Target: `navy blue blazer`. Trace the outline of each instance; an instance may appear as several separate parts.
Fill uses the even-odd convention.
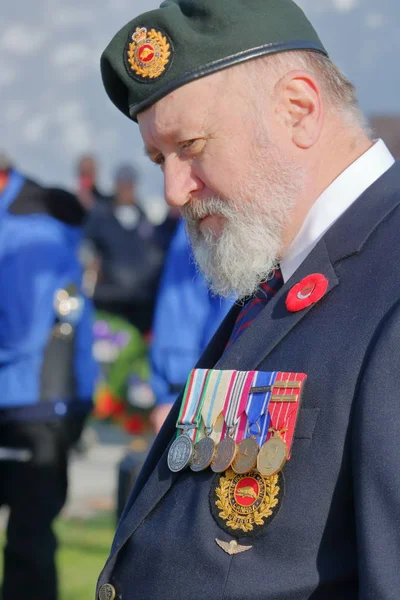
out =
[[[285,495],[276,518],[256,537],[238,541],[253,546],[250,550],[230,557],[217,546],[215,538],[227,541],[233,538],[223,531],[211,515],[209,499],[212,471],[170,473],[166,461],[167,450],[173,438],[180,402],[179,398],[156,440],[121,518],[109,558],[97,584],[112,583],[120,600],[196,600],[209,597],[227,600],[397,600],[400,596],[400,302],[400,162],[396,164],[376,182],[333,225],[294,274],[228,352],[223,352],[240,307],[232,308],[197,365],[224,369],[305,372],[308,376],[290,461],[284,467]],[[328,292],[319,302],[299,312],[288,312],[284,301],[291,287],[311,273],[321,273],[329,280]]]

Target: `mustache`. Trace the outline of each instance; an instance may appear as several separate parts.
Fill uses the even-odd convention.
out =
[[[228,218],[234,214],[234,211],[228,202],[217,196],[209,197],[210,198],[192,200],[181,209],[181,213],[184,219],[188,222],[195,222],[204,218],[210,215],[216,215]]]

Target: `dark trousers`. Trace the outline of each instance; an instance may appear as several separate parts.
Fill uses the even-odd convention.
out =
[[[10,510],[7,531],[7,538],[4,550],[4,572],[2,592],[2,600],[57,600],[57,579],[55,563],[56,539],[52,529],[53,520],[60,512],[65,502],[67,493],[67,460],[68,444],[64,430],[60,423],[13,423],[0,425],[0,447],[19,448],[26,448],[32,451],[32,459],[28,462],[18,462],[14,460],[0,461],[0,505],[7,505]]]

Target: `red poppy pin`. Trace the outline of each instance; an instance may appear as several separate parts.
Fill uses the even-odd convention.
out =
[[[328,281],[324,275],[317,273],[308,276],[303,279],[290,290],[286,299],[286,306],[289,311],[296,312],[301,310],[319,301],[323,297],[327,290],[328,285]]]

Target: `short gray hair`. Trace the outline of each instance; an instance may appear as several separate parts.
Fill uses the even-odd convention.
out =
[[[269,77],[272,73],[278,77],[282,77],[288,70],[302,69],[309,72],[316,78],[320,85],[324,101],[334,110],[341,115],[347,126],[360,128],[366,135],[370,136],[371,132],[366,120],[359,106],[355,86],[333,62],[327,56],[313,51],[295,50],[262,57],[250,62],[256,72],[257,81],[268,72]],[[255,72],[246,65],[248,72]]]

